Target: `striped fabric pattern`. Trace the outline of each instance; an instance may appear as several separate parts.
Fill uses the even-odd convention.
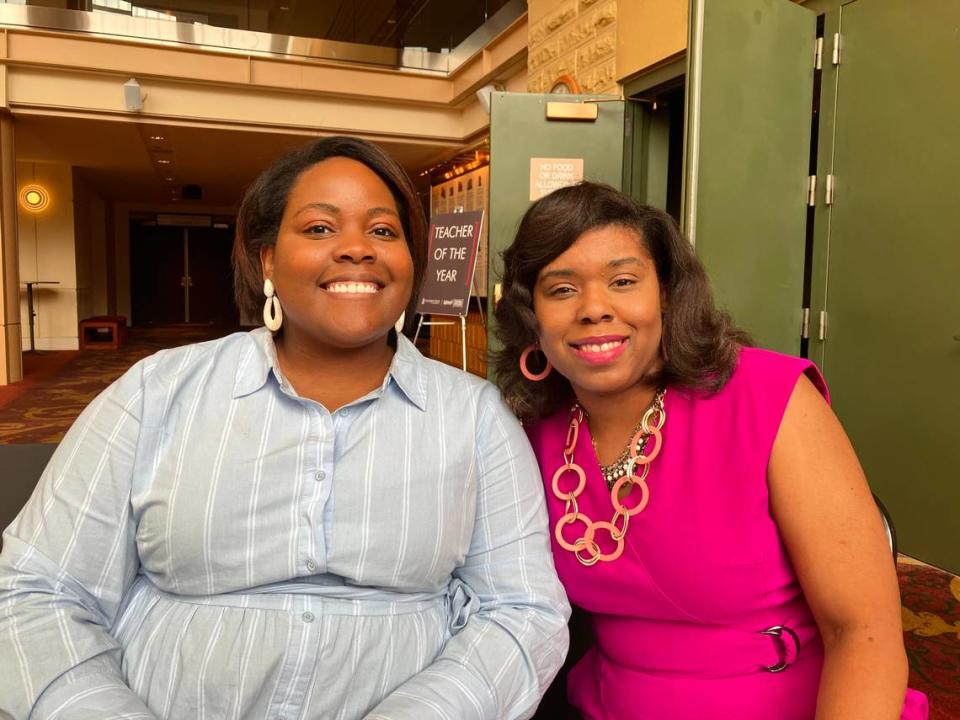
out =
[[[568,605],[551,560],[539,471],[523,432],[490,384],[424,357],[402,336],[383,386],[331,414],[316,402],[298,397],[279,371],[271,334],[261,329],[156,354],[137,364],[86,409],[57,450],[30,501],[4,535],[0,571],[0,715],[67,720],[117,718],[329,718],[333,720],[462,720],[529,717],[566,654]]]

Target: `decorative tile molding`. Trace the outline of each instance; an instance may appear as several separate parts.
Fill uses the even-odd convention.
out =
[[[539,93],[548,91],[558,77],[565,74],[575,78],[585,93],[616,92],[617,0],[529,0],[532,15],[543,18],[531,26],[528,32],[528,91]]]

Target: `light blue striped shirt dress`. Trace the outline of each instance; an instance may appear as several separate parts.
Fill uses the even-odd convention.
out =
[[[30,501],[4,534],[0,562],[0,717],[71,720],[146,719],[488,720],[529,717],[565,657],[569,607],[552,565],[539,470],[522,430],[491,384],[421,356],[403,336],[382,387],[332,413],[312,400],[300,398],[279,372],[271,333],[261,329],[158,353],[140,362],[90,404],[59,446]]]

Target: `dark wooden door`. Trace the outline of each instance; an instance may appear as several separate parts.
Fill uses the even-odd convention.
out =
[[[181,281],[184,275],[184,228],[152,225],[145,224],[141,221],[133,220],[130,224],[131,310],[132,316],[131,321],[133,325],[182,323],[185,319],[185,296]]]
[[[189,299],[189,322],[225,325],[238,325],[239,315],[234,300],[232,274],[231,253],[233,238],[232,228],[188,228],[188,274],[190,278]]]

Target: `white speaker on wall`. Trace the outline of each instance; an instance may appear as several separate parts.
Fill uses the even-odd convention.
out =
[[[129,111],[141,111],[143,108],[143,96],[140,85],[136,79],[132,78],[123,84],[123,100],[125,109]]]
[[[494,91],[501,91],[504,89],[501,85],[494,83],[490,83],[476,91],[476,95],[479,102],[486,114],[490,115],[491,101],[491,96]]]

